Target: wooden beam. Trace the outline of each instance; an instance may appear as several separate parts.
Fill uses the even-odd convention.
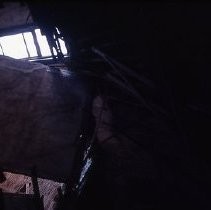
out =
[[[31,31],[33,37],[34,43],[37,51],[38,57],[42,57],[41,51],[40,48],[37,38],[37,37],[34,30]]]
[[[28,32],[32,30],[33,29],[39,28],[38,27],[38,26],[34,24],[23,24],[25,25],[21,25],[7,28],[0,29],[0,36],[15,35],[13,34]]]
[[[30,57],[30,55],[27,44],[23,33],[22,32],[22,36],[24,41],[25,46],[28,56],[29,59]]]

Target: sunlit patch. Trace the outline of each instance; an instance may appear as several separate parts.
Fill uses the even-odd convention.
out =
[[[63,77],[69,77],[71,74],[69,70],[64,68],[60,68],[60,71]]]

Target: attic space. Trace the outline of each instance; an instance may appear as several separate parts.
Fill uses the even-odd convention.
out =
[[[210,144],[211,106],[210,94],[211,90],[210,56],[211,38],[210,28],[211,16],[211,4],[191,2],[181,3],[169,2],[103,1],[4,1],[0,3],[0,183],[0,210],[145,210],[167,210],[190,209],[210,210],[211,166]]]

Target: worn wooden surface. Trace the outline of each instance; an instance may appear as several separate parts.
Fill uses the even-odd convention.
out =
[[[33,194],[33,188],[31,178],[28,176],[17,174],[5,172],[4,175],[6,176],[6,180],[5,182],[0,184],[0,187],[4,193],[9,193],[26,194],[26,185],[28,185],[29,186],[27,194]],[[44,206],[45,210],[53,210],[54,208],[55,202],[54,198],[55,199],[58,194],[56,189],[62,186],[62,183],[55,182],[51,180],[42,179],[38,179],[39,187],[41,196],[43,196]]]

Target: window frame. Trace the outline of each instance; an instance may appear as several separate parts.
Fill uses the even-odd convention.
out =
[[[33,24],[27,24],[22,26],[7,28],[9,29],[0,29],[0,37],[13,35],[22,34],[23,39],[28,57],[24,58],[20,58],[23,60],[35,61],[44,60],[51,60],[58,59],[58,57],[57,55],[53,55],[51,51],[50,54],[52,55],[48,56],[43,56],[41,52],[40,45],[37,36],[35,32],[36,29],[40,29],[41,30],[37,25]],[[24,35],[24,33],[28,33],[26,32],[31,32],[36,50],[37,54],[37,56],[30,56],[30,54]],[[2,51],[3,55],[5,55],[4,50],[0,42],[0,51]],[[66,58],[69,57],[68,54],[64,54],[62,55]],[[48,46],[50,47],[47,37],[45,36],[46,37]],[[65,41],[62,39],[61,39],[61,40]]]

